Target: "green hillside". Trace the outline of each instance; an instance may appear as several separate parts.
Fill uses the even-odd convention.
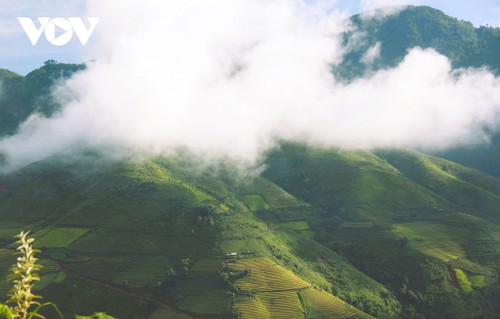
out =
[[[232,318],[240,311],[242,318],[277,318],[299,312],[301,318],[381,317],[439,314],[456,318],[488,316],[496,312],[495,295],[498,291],[499,244],[498,210],[487,210],[498,203],[498,180],[447,161],[412,152],[381,151],[377,153],[312,149],[296,144],[286,144],[269,155],[268,167],[263,176],[236,177],[232,165],[193,172],[187,159],[158,159],[142,162],[127,161],[95,167],[92,161],[77,164],[54,160],[33,164],[17,172],[0,177],[0,240],[4,257],[0,271],[4,275],[10,266],[10,238],[21,229],[31,229],[37,239],[34,245],[42,250],[43,279],[37,287],[45,298],[59,304],[66,315],[103,311],[120,318],[154,318],[160,311],[167,310],[182,318]],[[0,291],[6,291],[6,282],[1,282]],[[462,186],[469,197],[463,197]]]
[[[60,105],[55,101],[51,95],[51,88],[63,79],[69,78],[72,74],[83,69],[84,65],[58,63],[51,60],[45,62],[44,66],[31,72],[25,76],[21,76],[5,69],[0,69],[0,136],[10,135],[15,133],[20,123],[26,120],[31,114],[36,113],[49,117],[53,115],[56,111],[60,109]]]
[[[480,316],[485,309],[494,313],[494,291],[498,289],[499,254],[500,246],[497,240],[500,220],[498,186],[500,181],[490,176],[445,160],[414,152],[392,151],[380,151],[372,153],[362,151],[318,150],[295,144],[287,144],[269,155],[268,166],[265,176],[292,194],[322,209],[321,216],[313,228],[316,234],[314,239],[335,252],[347,258],[354,266],[391,290],[403,305],[404,313],[408,316],[419,313],[429,318],[438,314],[444,317],[469,318]],[[456,273],[457,268],[463,271],[469,281],[478,278],[488,281],[492,290],[463,290],[459,284]]]
[[[382,19],[378,17],[368,18],[358,15],[352,17],[353,30],[343,35],[346,46],[356,32],[363,35],[362,41],[349,52],[341,65],[335,69],[337,75],[345,79],[351,79],[362,75],[367,71],[396,66],[404,57],[410,49],[415,47],[432,48],[451,59],[453,67],[479,67],[486,66],[498,73],[500,69],[500,63],[498,57],[498,50],[500,50],[500,29],[483,26],[476,28],[469,22],[450,17],[438,10],[424,6],[408,6],[406,9]],[[363,56],[369,48],[374,46],[377,42],[380,43],[380,57],[374,61],[374,65],[367,66],[362,61]]]
[[[264,294],[260,298],[274,298],[273,294],[282,291],[298,291],[312,285],[329,292],[342,290],[351,295],[371,301],[377,314],[399,312],[399,304],[395,297],[383,286],[357,270],[340,256],[289,227],[286,221],[300,219],[305,225],[318,214],[317,210],[261,177],[256,176],[243,181],[231,177],[229,168],[225,177],[211,172],[189,174],[182,164],[174,160],[158,159],[141,163],[119,163],[98,170],[89,163],[62,168],[62,163],[36,163],[20,171],[0,178],[2,189],[0,204],[2,241],[6,250],[11,236],[22,228],[30,228],[37,239],[35,246],[43,250],[42,261],[46,266],[39,288],[45,297],[58,303],[66,314],[85,313],[97,308],[120,318],[146,318],[158,309],[167,308],[189,316],[212,318],[228,317],[234,309],[240,309],[234,300],[248,297],[253,290]],[[245,275],[242,269],[236,271],[232,259],[225,254],[240,253],[239,263],[246,260],[265,261],[261,266],[247,266],[252,275]],[[247,205],[249,195],[266,202],[265,209],[257,211]],[[274,222],[263,220],[259,215],[277,215]],[[92,297],[82,298],[78,291],[92,291]],[[2,263],[0,271],[5,274],[10,264]],[[278,276],[277,269],[283,272],[282,278]],[[248,286],[240,284],[241,280],[248,282]],[[326,268],[325,261],[333,266]]]

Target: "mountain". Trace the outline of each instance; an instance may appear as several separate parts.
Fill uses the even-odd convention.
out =
[[[338,78],[348,82],[374,71],[395,66],[403,59],[409,49],[416,47],[435,49],[439,53],[448,57],[454,68],[485,67],[491,70],[494,74],[499,75],[500,71],[500,28],[495,28],[484,26],[476,28],[469,22],[450,17],[438,10],[423,6],[410,6],[398,13],[381,19],[376,13],[372,18],[368,18],[364,15],[357,15],[350,18],[354,29],[344,35],[344,44],[351,48],[344,60],[340,65],[334,68],[334,72]],[[473,147],[459,147],[449,150],[437,152],[434,154],[457,162],[483,170],[495,176],[500,178],[500,170],[497,165],[500,161],[500,133],[492,132],[491,144],[485,145],[480,145]],[[369,49],[378,46],[380,47],[380,56],[374,60],[372,64],[363,63],[363,57]],[[354,34],[358,35],[362,34],[362,41],[355,41],[351,44]]]
[[[31,114],[36,113],[49,117],[59,110],[60,106],[57,102],[51,95],[51,88],[59,82],[68,78],[76,72],[84,69],[84,65],[58,63],[52,60],[45,61],[44,66],[31,72],[25,76],[21,76],[13,72],[4,69],[0,69],[0,136],[11,135],[15,133],[20,123],[24,122]]]
[[[411,150],[383,149],[370,151],[316,148],[298,143],[284,142],[266,154],[263,173],[242,171],[230,162],[208,166],[186,154],[165,158],[106,160],[95,150],[67,151],[0,177],[0,277],[4,278],[15,259],[11,238],[22,230],[31,230],[41,251],[41,280],[35,287],[37,293],[56,303],[66,317],[103,311],[121,319],[264,318],[496,318],[500,312],[500,180],[480,170],[466,167],[446,159]],[[410,7],[393,17],[369,20],[352,17],[370,40],[366,48],[381,42],[381,57],[376,67],[387,67],[398,63],[408,46],[428,44],[444,54],[454,55],[454,66],[495,65],[494,52],[498,29],[474,27],[428,7]],[[23,77],[1,69],[0,131],[2,135],[13,134],[21,122],[35,112],[51,117],[60,107],[50,94],[53,85],[83,69],[84,65],[69,65],[48,61],[43,67]],[[338,71],[348,81],[367,71],[356,66],[356,53],[354,49]],[[4,296],[9,288],[7,281],[0,281],[0,296]],[[46,312],[48,319],[57,316]]]
[[[33,164],[17,172],[0,177],[0,240],[1,272],[6,273],[11,262],[9,239],[21,229],[31,229],[37,239],[35,245],[42,250],[43,279],[36,289],[48,300],[55,301],[67,315],[102,310],[120,318],[154,318],[154,313],[172,312],[173,318],[231,318],[231,311],[241,311],[244,318],[278,318],[282,316],[301,318],[334,318],[353,315],[360,318],[413,316],[467,318],[490,317],[497,312],[499,259],[500,181],[485,174],[448,161],[409,151],[383,151],[379,153],[308,149],[303,145],[285,144],[270,155],[264,175],[240,177],[231,166],[200,170],[189,158],[157,159],[141,162],[102,163],[90,152],[76,164],[62,159],[54,159]],[[0,286],[0,293],[6,292],[7,286],[4,281]],[[230,253],[238,253],[240,258],[233,260]]]
[[[36,246],[42,250],[43,280],[36,288],[47,299],[58,303],[67,315],[102,310],[121,318],[154,318],[154,313],[172,312],[173,318],[231,318],[231,311],[241,311],[244,318],[277,318],[284,316],[303,318],[334,318],[353,315],[361,318],[401,316],[450,317],[457,318],[490,317],[497,312],[498,279],[500,250],[500,181],[485,174],[445,160],[410,151],[357,152],[336,150],[316,150],[297,144],[284,144],[268,156],[267,169],[262,176],[241,176],[229,165],[215,169],[192,169],[199,166],[187,157],[144,161],[103,162],[90,151],[76,163],[56,158],[33,164],[19,171],[0,177],[0,240],[1,272],[6,274],[11,260],[10,238],[21,229],[31,229],[37,239]],[[4,293],[8,286],[2,281],[0,293]],[[230,253],[238,253],[241,257],[233,261]]]
[[[487,67],[497,74],[500,70],[500,62],[498,58],[498,53],[500,49],[500,29],[483,26],[476,28],[469,22],[450,17],[438,10],[424,6],[409,6],[398,13],[382,18],[375,13],[371,18],[364,15],[356,15],[351,18],[352,30],[344,34],[344,44],[351,48],[341,65],[335,69],[337,75],[345,80],[349,80],[362,75],[369,71],[396,66],[404,57],[410,49],[416,47],[431,48],[450,59],[454,67]],[[368,65],[362,62],[363,54],[380,42],[380,56],[375,60],[373,65]],[[362,39],[349,46],[354,34],[361,35]]]
[[[481,317],[480,312],[490,307],[484,301],[482,293],[473,297],[473,293],[460,278],[474,278],[477,274],[498,273],[498,224],[500,220],[498,180],[479,171],[467,168],[446,160],[411,151],[389,150],[374,152],[356,152],[337,150],[313,150],[301,145],[283,145],[280,151],[270,154],[268,162],[269,168],[264,175],[290,193],[322,209],[322,218],[318,221],[315,239],[327,247],[347,258],[355,267],[389,288],[403,305],[403,317],[419,317],[418,313],[427,318],[468,318]],[[497,275],[493,275],[490,282],[493,287],[498,287]],[[463,295],[452,293],[457,287],[469,293]],[[470,275],[463,277],[461,271]],[[476,313],[472,309],[483,309]]]
[[[21,228],[31,228],[38,239],[35,245],[42,250],[43,280],[37,287],[46,298],[57,302],[64,313],[85,313],[93,309],[103,310],[120,318],[148,318],[152,311],[170,311],[180,317],[230,318],[230,308],[243,311],[245,317],[258,318],[261,311],[274,318],[292,311],[297,318],[308,312],[323,312],[344,313],[364,318],[369,316],[330,294],[333,289],[353,303],[360,300],[381,313],[397,313],[399,304],[394,295],[383,286],[353,267],[347,260],[313,240],[314,232],[310,230],[308,220],[317,220],[318,210],[305,202],[295,198],[270,181],[256,175],[240,182],[230,167],[216,173],[209,171],[191,173],[191,163],[180,160],[158,159],[141,163],[128,162],[111,164],[96,171],[92,166],[94,161],[91,156],[88,162],[69,167],[59,162],[36,163],[20,171],[0,178],[3,192],[0,206],[2,242],[7,245],[11,236]],[[258,217],[260,213],[270,218],[276,214],[281,219],[270,222]],[[236,251],[243,257],[235,260],[225,256]],[[6,245],[2,250],[3,261],[10,258]],[[9,263],[1,262],[1,271],[6,273]],[[7,287],[4,282],[0,287],[3,293]]]

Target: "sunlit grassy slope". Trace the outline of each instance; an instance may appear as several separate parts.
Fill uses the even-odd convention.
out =
[[[468,285],[461,284],[476,277],[480,282],[484,276],[493,290],[497,289],[498,280],[500,244],[498,240],[500,216],[499,180],[476,170],[469,169],[449,161],[415,152],[384,150],[375,152],[336,150],[319,150],[296,144],[283,144],[281,149],[270,153],[267,162],[269,168],[263,175],[295,196],[321,209],[319,221],[310,221],[315,234],[314,239],[347,258],[355,266],[393,291],[400,301],[408,302],[420,293],[423,307],[407,308],[408,316],[415,311],[430,316],[435,313],[447,311],[446,316],[471,317],[478,316],[484,308],[495,309],[491,304],[486,307],[480,293],[487,291],[483,289],[472,290]],[[436,303],[434,299],[444,291],[447,297]],[[461,314],[455,313],[450,308],[458,303]],[[450,293],[457,290],[459,295]],[[467,300],[464,304],[460,299]]]
[[[261,291],[257,301],[274,314],[299,312],[306,314],[296,292],[303,288],[315,284],[331,292],[333,288],[370,299],[383,311],[398,312],[399,304],[388,290],[351,266],[346,260],[311,239],[314,231],[308,230],[309,222],[318,217],[320,210],[293,196],[275,184],[260,176],[241,177],[229,166],[216,172],[205,170],[193,172],[194,164],[182,159],[173,160],[157,159],[152,161],[111,163],[95,166],[92,161],[69,165],[64,162],[40,162],[12,174],[0,178],[0,184],[5,191],[0,194],[0,232],[2,243],[0,272],[5,275],[11,262],[10,237],[23,228],[31,228],[37,241],[34,245],[43,250],[41,261],[46,267],[42,273],[42,282],[36,287],[47,299],[57,302],[65,314],[84,313],[98,309],[122,318],[158,317],[162,313],[171,313],[180,318],[230,318],[239,310],[244,317],[250,316],[235,302],[236,298],[248,298],[249,291]],[[271,307],[287,291],[294,292],[296,301],[288,309],[285,302],[280,311]],[[225,255],[236,252],[249,260],[235,263]],[[253,272],[249,276],[237,277],[238,265]],[[7,291],[7,283],[1,282],[0,289]],[[390,301],[389,306],[381,294],[386,294]]]
[[[11,174],[0,177],[0,261],[0,272],[5,275],[12,260],[10,238],[21,229],[31,229],[37,239],[36,246],[43,250],[42,263],[46,266],[37,289],[49,299],[57,302],[67,315],[101,310],[121,318],[156,318],[162,313],[171,313],[180,318],[233,318],[240,311],[242,318],[267,318],[290,317],[304,318],[377,317],[428,315],[432,313],[465,318],[491,314],[497,311],[494,295],[498,289],[500,231],[498,226],[499,182],[495,178],[441,159],[414,152],[319,150],[296,144],[284,144],[268,156],[267,169],[262,176],[243,174],[229,164],[213,169],[202,169],[188,157],[142,161],[103,162],[96,165],[95,155],[88,154],[89,161],[71,162],[55,159],[37,163]],[[7,292],[8,286],[1,281],[0,292]]]

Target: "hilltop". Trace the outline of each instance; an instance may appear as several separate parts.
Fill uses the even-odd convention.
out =
[[[70,64],[58,63],[52,60],[48,60],[42,67],[31,72],[24,77],[8,70],[0,69],[0,136],[12,135],[16,132],[20,124],[26,120],[32,114],[37,113],[47,117],[54,115],[61,107],[58,101],[52,96],[51,89],[58,83],[70,77],[75,73],[85,68],[84,64]]]
[[[366,16],[365,14],[356,15],[351,18],[352,30],[344,34],[344,44],[349,47],[349,41],[353,42],[353,35],[356,34],[361,36],[351,48],[342,64],[335,70],[338,76],[348,80],[378,69],[393,67],[402,61],[408,50],[415,47],[430,48],[449,58],[455,68],[480,67],[487,67],[497,74],[500,70],[500,63],[498,59],[498,52],[500,48],[500,29],[484,26],[477,28],[469,22],[453,18],[434,8],[423,6],[409,6],[403,10],[384,19],[375,14]],[[380,44],[380,54],[370,66],[362,61],[364,54],[378,43]]]
[[[407,8],[393,15],[383,18],[376,15],[356,15],[351,18],[353,30],[344,34],[344,45],[351,48],[342,63],[333,70],[338,78],[348,82],[378,70],[396,66],[405,56],[410,49],[415,47],[430,48],[449,58],[453,68],[487,68],[497,75],[500,71],[500,61],[498,53],[500,49],[500,28],[484,26],[477,28],[469,22],[450,17],[441,11],[430,7],[422,6],[408,6]],[[497,164],[500,160],[500,135],[496,132],[492,132],[491,144],[468,147],[459,147],[449,150],[437,152],[434,154],[457,162],[483,170],[495,176],[500,178],[500,170]],[[370,63],[363,62],[363,57],[369,49],[379,46],[379,55]],[[356,38],[361,35],[361,39]]]

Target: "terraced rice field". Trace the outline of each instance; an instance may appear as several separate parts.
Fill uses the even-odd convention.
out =
[[[295,230],[299,230],[297,231],[304,230],[309,230],[310,228],[309,223],[306,221],[290,221],[288,222],[280,223],[279,226],[286,229]]]
[[[53,283],[58,275],[58,273],[51,273],[43,275],[42,274],[40,281],[36,282],[33,289],[35,290],[33,291],[39,291],[43,289]]]
[[[305,300],[308,305],[314,308],[319,312],[327,319],[333,319],[348,318],[356,315],[360,315],[361,311],[346,303],[340,299],[326,292],[318,290],[314,288],[309,288],[302,291],[301,290],[301,294]],[[370,316],[366,315],[366,318],[370,318]]]
[[[261,195],[245,195],[243,199],[245,203],[251,211],[253,211],[266,210],[270,208],[269,204],[267,203]]]
[[[51,248],[61,248],[67,246],[87,233],[89,229],[81,228],[76,228],[63,227],[59,228],[54,228],[37,240],[34,244],[36,247]]]
[[[485,276],[481,275],[472,275],[470,280],[473,287],[477,288],[481,288],[485,286]]]
[[[46,259],[40,259],[38,263],[43,267],[39,272],[39,274],[44,275],[42,274],[49,273],[58,272],[59,270],[56,263],[54,261]]]
[[[299,200],[291,195],[281,188],[274,184],[262,178],[255,178],[253,187],[257,190],[257,193],[260,193],[266,202],[273,208],[282,207],[297,206],[302,204]]]
[[[224,260],[220,259],[202,259],[194,265],[191,269],[191,271],[196,272],[216,272],[220,269],[222,268],[222,264],[224,263]]]
[[[441,242],[432,242],[412,244],[418,250],[422,252],[427,255],[435,257],[443,261],[447,262],[455,260],[466,255],[465,251],[460,244],[455,243],[457,242],[447,241],[445,240]]]
[[[467,255],[462,245],[468,240],[469,231],[465,228],[439,223],[428,221],[430,222],[416,222],[400,224],[395,226],[394,231],[398,236],[406,236],[409,240],[410,247],[419,251],[427,255],[435,257],[445,262],[452,261]]]
[[[469,292],[473,291],[472,286],[472,284],[467,276],[463,270],[459,269],[453,269],[461,290],[465,292]]]
[[[123,256],[113,257],[92,257],[82,256],[77,261],[65,263],[64,266],[79,274],[82,274],[98,280],[105,281],[111,281],[114,276],[118,273],[125,270],[132,262],[132,258]]]
[[[231,297],[227,296],[225,290],[215,289],[210,289],[204,291],[201,295],[195,296],[189,296],[184,299],[179,306],[179,309],[192,313],[200,314],[219,315],[223,313],[231,304]]]
[[[53,282],[60,283],[66,278],[66,273],[60,271],[54,261],[42,259],[38,263],[44,267],[38,272],[40,276],[40,281],[35,283],[34,290],[41,290],[47,286],[53,283]]]
[[[280,222],[279,227],[286,229],[293,230],[300,232],[301,234],[307,238],[311,239],[314,237],[314,233],[310,228],[310,224],[306,221],[290,221],[288,222],[281,223]]]
[[[374,227],[374,224],[371,222],[345,222],[341,224],[340,228],[349,229],[363,229],[370,228]]]
[[[273,291],[278,291],[298,289],[310,286],[310,284],[297,276],[290,271],[282,267],[268,259],[258,258],[254,259],[240,259],[235,263],[226,263],[228,267],[231,271],[239,271],[247,269],[249,270],[249,275],[235,281],[235,285],[242,290],[251,290],[260,292]]]
[[[159,241],[154,239],[154,237],[149,235],[107,230],[92,230],[71,244],[70,248],[77,251],[88,253],[126,253],[139,251],[142,253],[146,253],[153,254],[161,252],[163,248],[168,249],[172,246],[177,245],[183,248],[182,243],[178,243],[176,239],[171,240],[163,246]]]
[[[240,252],[246,245],[248,241],[247,239],[223,239],[219,241],[218,247],[221,251],[225,253]]]
[[[185,314],[169,309],[159,309],[155,311],[154,311],[149,318],[150,319],[193,319],[193,318]]]
[[[128,256],[107,257],[88,257],[84,256],[84,257],[79,258],[78,262],[82,262],[90,264],[112,264],[123,263],[127,264],[131,262],[132,258]]]
[[[234,309],[241,314],[241,319],[253,319],[257,318],[262,319],[304,319],[304,312],[296,291],[287,291],[285,292],[259,293],[254,297],[250,297],[239,300],[234,303]]]
[[[154,287],[163,281],[167,273],[167,270],[169,266],[169,262],[167,258],[159,256],[155,257],[137,259],[133,261],[131,266],[125,270],[118,273],[112,279],[114,283],[126,286],[126,287],[133,288]]]

